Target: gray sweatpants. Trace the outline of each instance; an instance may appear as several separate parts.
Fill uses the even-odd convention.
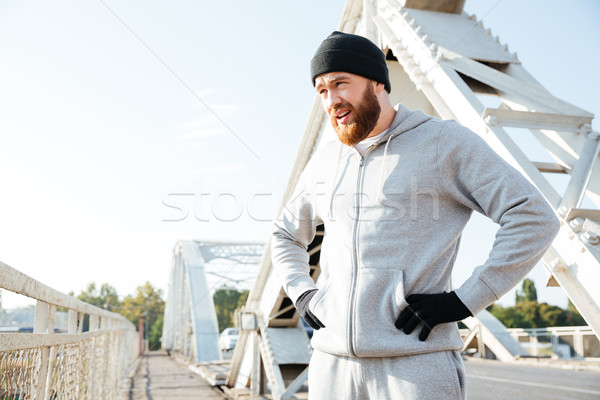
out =
[[[310,361],[308,377],[309,400],[364,400],[368,399],[379,400],[391,399],[398,400],[466,400],[465,371],[459,351],[444,351],[408,356],[385,358],[352,358],[333,355],[314,350]]]

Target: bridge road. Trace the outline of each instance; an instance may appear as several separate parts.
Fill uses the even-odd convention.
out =
[[[175,399],[222,400],[226,398],[224,394],[213,387],[198,375],[190,371],[183,365],[178,363],[162,352],[150,352],[143,357],[137,367],[134,376],[122,385],[120,393],[120,400],[160,400]]]
[[[600,400],[600,372],[590,371],[578,371],[549,367],[506,364],[495,361],[471,359],[464,362],[467,376],[467,395],[469,400],[586,400]]]
[[[466,359],[465,364],[467,378],[468,400],[600,400],[600,372],[592,371],[580,371],[539,366],[532,366],[516,364],[505,364],[496,361],[472,359]],[[132,378],[122,385],[120,399],[127,400],[205,399],[210,400],[222,400],[229,397],[212,387],[198,375],[190,371],[183,365],[178,363],[162,352],[151,352],[142,358]],[[293,398],[306,399],[307,393],[297,393]],[[258,398],[271,399],[269,395]]]

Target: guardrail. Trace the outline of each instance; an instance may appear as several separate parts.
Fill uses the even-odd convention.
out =
[[[600,341],[590,326],[568,326],[563,327],[529,328],[525,329],[521,328],[508,328],[507,331],[514,339],[516,339],[529,356],[536,357],[546,357],[575,360],[600,361]],[[479,341],[471,341],[470,335],[474,331],[467,329],[460,329],[461,336],[469,348],[480,357],[487,357],[490,353],[480,346]]]
[[[5,264],[0,261],[0,288],[32,298],[37,300],[33,333],[0,333],[0,399],[34,399],[39,400],[58,399],[117,399],[120,379],[124,379],[138,357],[138,336],[132,323],[122,316],[88,304],[49,287]],[[68,328],[66,333],[55,333],[54,318],[58,306],[68,311]],[[89,330],[83,333],[83,323],[85,315],[89,316]]]
[[[531,356],[539,357],[548,356],[556,357],[564,359],[583,359],[600,360],[600,342],[590,326],[573,326],[571,327],[561,327],[531,328],[527,329],[513,328],[508,329],[509,333],[528,351]]]

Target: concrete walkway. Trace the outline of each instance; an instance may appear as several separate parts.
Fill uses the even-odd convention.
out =
[[[188,370],[186,366],[177,362],[162,352],[150,352],[141,359],[133,376],[122,388],[120,398],[124,400],[155,400],[178,399],[193,399],[222,400],[227,398],[219,390],[212,387],[198,375]]]

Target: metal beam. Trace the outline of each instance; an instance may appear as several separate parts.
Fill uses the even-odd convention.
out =
[[[591,124],[592,117],[585,116],[545,113],[537,112],[519,111],[503,109],[486,108],[482,116],[490,126],[497,126],[512,127],[534,129],[545,129],[561,131],[570,131],[577,132],[581,131],[584,126]]]
[[[587,134],[585,143],[579,155],[579,158],[571,174],[571,178],[560,206],[559,211],[564,214],[571,208],[578,208],[582,201],[595,164],[600,150],[600,133],[592,131]]]
[[[548,111],[558,113],[570,113],[568,114],[594,118],[592,114],[569,103],[559,99],[551,95],[545,90],[536,85],[516,79],[506,74],[486,65],[470,59],[446,49],[440,49],[447,61],[455,70],[472,78],[484,83],[501,91],[509,93],[522,99],[528,103],[537,106],[542,111]]]

